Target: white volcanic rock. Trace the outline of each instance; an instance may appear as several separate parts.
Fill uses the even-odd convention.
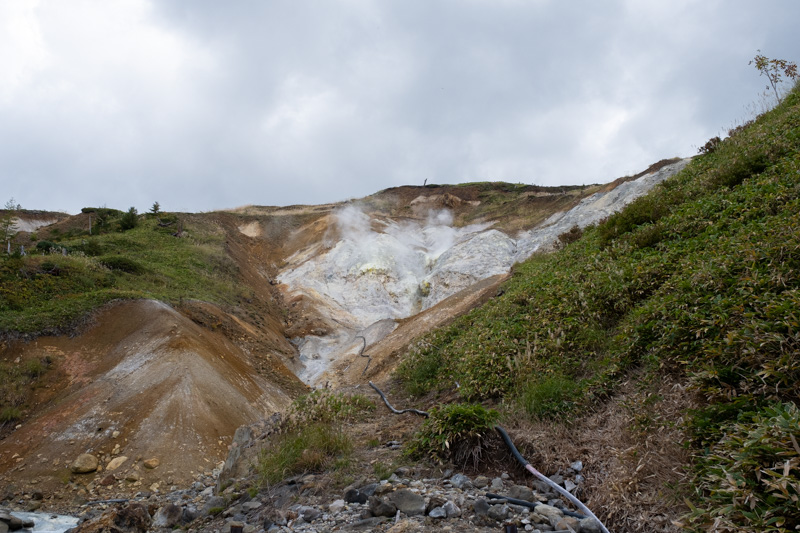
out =
[[[375,343],[393,330],[395,320],[409,317],[486,278],[508,272],[514,263],[525,260],[535,252],[552,250],[560,235],[575,226],[583,228],[601,221],[685,167],[690,159],[684,159],[632,181],[623,183],[610,191],[589,196],[569,211],[555,214],[538,226],[513,237],[484,224],[458,228],[451,227],[452,219],[448,211],[433,211],[426,222],[373,221],[356,207],[348,206],[336,214],[336,224],[340,239],[323,247],[317,242],[289,257],[288,266],[277,278],[294,294],[303,294],[313,301],[319,314],[339,330],[323,337],[309,336],[295,340],[306,368],[300,378],[312,384],[338,356],[359,352],[362,341],[355,339],[375,323],[368,344]]]

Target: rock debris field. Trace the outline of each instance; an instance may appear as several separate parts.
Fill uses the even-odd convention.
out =
[[[515,526],[519,531],[595,533],[602,530],[596,521],[569,510],[548,485],[537,480],[521,485],[505,473],[493,479],[482,475],[474,477],[447,471],[437,478],[418,477],[414,469],[400,466],[388,479],[349,486],[336,493],[318,490],[319,477],[312,474],[292,478],[254,494],[240,490],[235,482],[217,494],[214,483],[221,469],[216,469],[211,476],[202,476],[188,488],[164,493],[138,493],[133,499],[117,502],[112,499],[84,505],[80,525],[67,531],[74,533],[169,531],[180,529],[196,532],[234,533],[238,531],[253,533],[353,531],[403,533],[431,531],[476,532],[502,531],[508,526]],[[582,479],[580,462],[576,462],[550,478],[572,492],[579,490]]]

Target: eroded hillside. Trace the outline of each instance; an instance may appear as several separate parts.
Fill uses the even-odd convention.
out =
[[[560,235],[597,223],[685,166],[685,160],[663,161],[642,174],[603,186],[551,189],[529,186],[485,183],[456,186],[400,187],[357,201],[319,206],[257,207],[207,214],[157,213],[140,217],[136,227],[118,231],[113,210],[92,210],[31,229],[21,223],[14,243],[29,252],[7,258],[3,266],[3,366],[9,377],[15,368],[42,366],[28,381],[9,382],[3,402],[7,414],[0,443],[0,477],[10,487],[39,486],[57,492],[60,486],[90,494],[106,485],[123,493],[188,483],[208,474],[225,458],[235,429],[281,411],[310,385],[342,387],[388,378],[409,343],[493,297],[513,265],[533,253],[558,247]],[[71,463],[82,453],[100,458],[100,468],[89,475],[71,473]],[[156,469],[145,468],[144,461],[155,458],[161,463]]]

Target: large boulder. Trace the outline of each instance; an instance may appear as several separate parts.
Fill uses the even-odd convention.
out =
[[[94,455],[88,454],[80,454],[71,465],[71,472],[78,474],[90,473],[96,471],[99,465],[99,460]]]

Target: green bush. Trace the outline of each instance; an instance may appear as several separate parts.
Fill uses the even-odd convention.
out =
[[[373,411],[377,408],[374,403],[363,395],[359,394],[349,395],[324,389],[317,389],[306,395],[301,396],[293,402],[289,409],[284,425],[285,431],[292,431],[314,423],[331,423],[351,420],[364,413]]]
[[[99,259],[100,263],[110,269],[124,272],[132,274],[139,274],[143,273],[145,269],[141,264],[130,258],[122,256],[107,256]]]
[[[49,253],[55,248],[60,246],[55,243],[49,241],[43,240],[36,243],[36,248],[37,250],[44,253]]]
[[[11,406],[7,406],[0,410],[0,423],[5,423],[12,422],[21,418],[22,414],[19,408]]]
[[[352,450],[352,443],[349,437],[342,429],[331,424],[314,423],[282,435],[278,436],[276,440],[262,450],[259,456],[257,470],[262,484],[274,484],[289,476],[306,472],[319,472],[347,458]]]
[[[471,462],[476,466],[485,448],[492,446],[495,439],[494,427],[500,415],[497,411],[485,408],[479,404],[459,404],[449,404],[431,409],[428,417],[407,447],[406,453],[413,457],[428,457],[438,461],[450,460],[457,464],[464,464]]]
[[[531,381],[524,386],[519,397],[519,402],[526,413],[533,418],[553,417],[569,413],[576,404],[575,400],[580,387],[575,381],[563,376],[557,375],[545,377],[539,380]]]
[[[736,423],[727,427],[725,436],[706,453],[698,458],[698,468],[695,480],[699,498],[705,505],[692,506],[692,512],[686,518],[687,524],[703,529],[713,526],[716,531],[740,532],[761,531],[786,532],[800,530],[800,412],[794,403],[786,403],[767,408],[750,422]]]

